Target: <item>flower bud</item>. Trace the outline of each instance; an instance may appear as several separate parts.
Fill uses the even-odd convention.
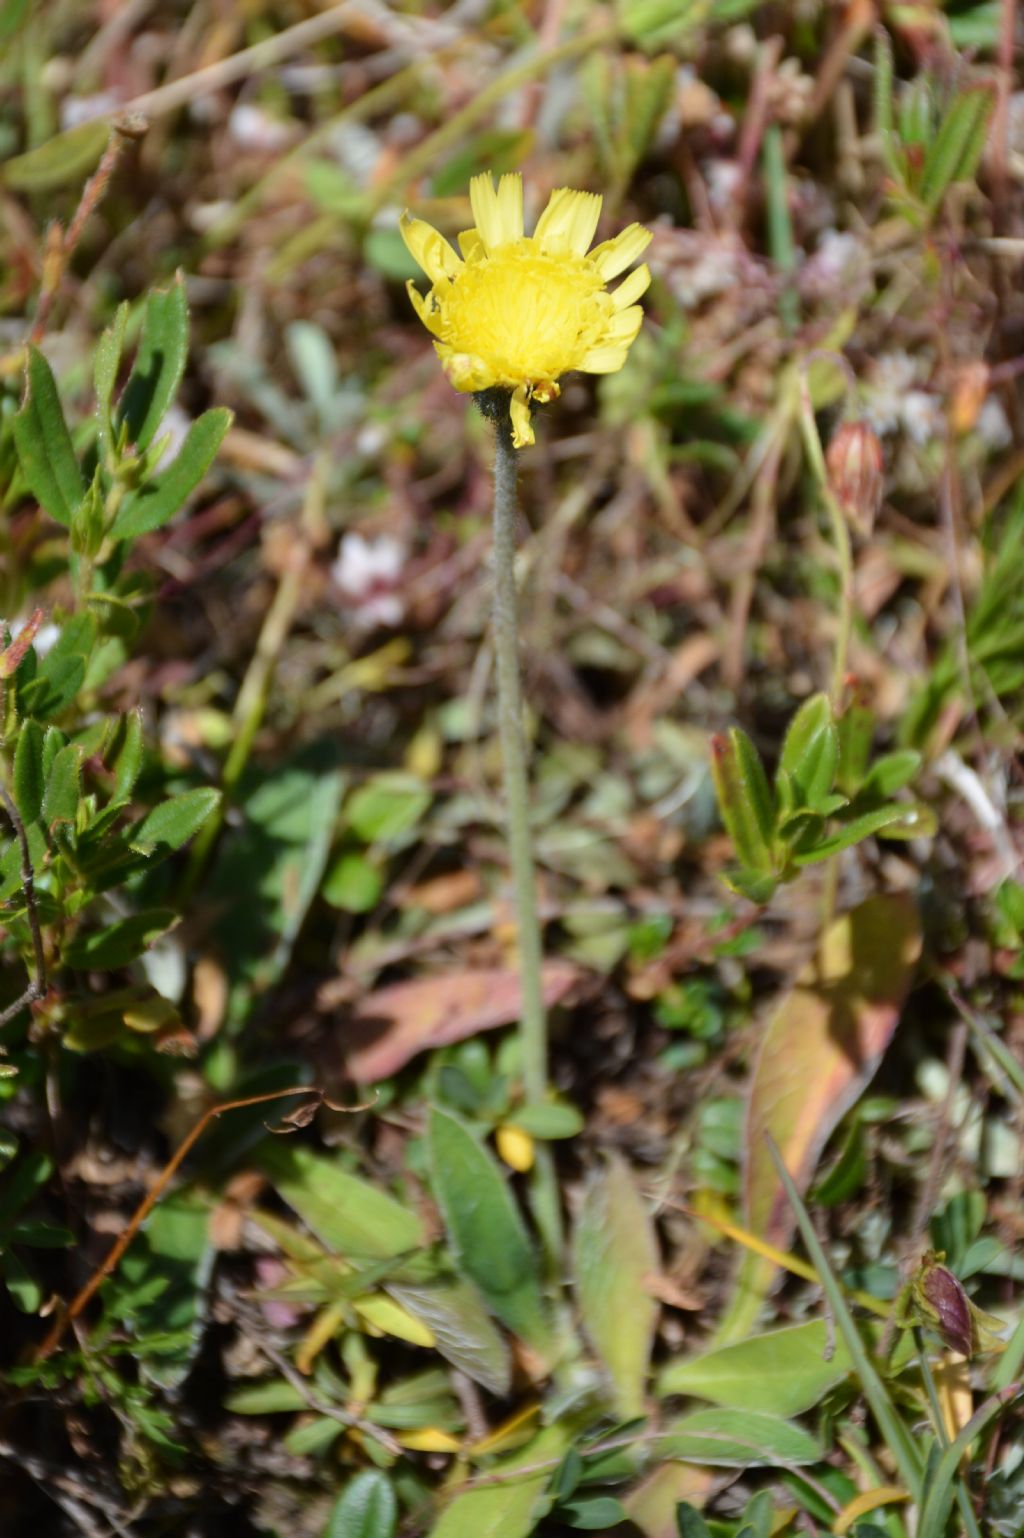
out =
[[[865,538],[870,535],[881,501],[883,486],[884,462],[881,443],[874,429],[865,421],[843,423],[830,441],[826,457],[830,489],[855,530]]]
[[[974,1345],[974,1330],[970,1302],[959,1279],[945,1266],[926,1261],[916,1283],[919,1301],[929,1322],[941,1337],[945,1345],[965,1357],[972,1356]]]

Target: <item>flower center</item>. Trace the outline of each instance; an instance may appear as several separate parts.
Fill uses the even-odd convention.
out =
[[[584,257],[546,254],[531,237],[498,248],[482,259],[468,262],[450,285],[440,283],[433,292],[439,304],[442,340],[455,351],[474,355],[486,361],[500,380],[511,385],[556,378],[574,367],[587,350],[598,343],[613,306],[596,266]]]

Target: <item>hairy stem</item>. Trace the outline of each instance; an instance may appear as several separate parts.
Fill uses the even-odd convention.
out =
[[[544,1101],[547,1091],[547,1026],[542,973],[542,941],[537,902],[529,802],[526,743],[523,728],[519,662],[515,565],[516,483],[517,463],[507,411],[496,418],[494,525],[494,628],[498,690],[499,727],[503,761],[507,834],[515,903],[522,998],[520,1021],[525,1100],[529,1106]],[[551,1260],[561,1251],[561,1229],[557,1187],[549,1148],[541,1143],[537,1149],[532,1191],[534,1214]]]

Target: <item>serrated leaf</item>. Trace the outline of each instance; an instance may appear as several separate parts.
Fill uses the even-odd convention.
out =
[[[728,733],[712,738],[712,776],[722,820],[733,841],[738,859],[744,868],[766,875],[773,872],[773,842],[776,813],[771,789],[758,753],[747,734],[741,728],[733,727]]]
[[[948,187],[954,182],[968,179],[973,176],[981,157],[995,100],[993,88],[978,85],[959,94],[946,113],[926,157],[921,184],[921,197],[930,214],[936,211]]]
[[[140,343],[133,367],[118,405],[114,428],[118,436],[125,428],[128,441],[140,455],[151,443],[164,416],[175,396],[184,370],[188,348],[188,308],[183,276],[178,272],[169,288],[152,290],[147,298]]]
[[[169,521],[203,480],[233,419],[233,414],[225,408],[213,408],[193,422],[178,455],[166,469],[158,472],[140,488],[126,497],[110,531],[114,540],[135,538],[158,529]]]
[[[47,514],[65,527],[70,527],[73,515],[85,495],[85,487],[64,416],[54,376],[46,359],[36,346],[29,347],[26,391],[23,404],[13,418],[13,432],[21,470],[30,491]]]
[[[804,807],[816,811],[832,789],[839,758],[839,742],[828,696],[821,692],[807,700],[796,713],[787,730],[780,759],[780,771],[788,776],[795,793],[794,808]]]
[[[13,157],[0,167],[0,183],[18,192],[42,192],[80,181],[95,168],[109,139],[110,130],[107,121],[100,119],[81,124],[18,156]]]
[[[172,910],[160,909],[131,915],[116,921],[100,930],[78,935],[64,948],[62,959],[66,965],[80,969],[113,970],[127,965],[146,950],[153,940],[167,931],[178,917]]]
[[[43,767],[43,729],[31,718],[22,723],[15,752],[13,789],[15,802],[24,823],[32,823],[40,815],[45,787]]]
[[[643,1414],[646,1379],[659,1307],[645,1284],[658,1269],[659,1257],[650,1215],[626,1163],[614,1156],[605,1171],[590,1179],[574,1234],[573,1253],[577,1295],[584,1329],[604,1363],[615,1387],[617,1413],[626,1418]]]
[[[94,385],[98,428],[100,441],[105,450],[109,452],[114,440],[112,417],[112,400],[123,349],[130,305],[125,301],[118,308],[111,324],[103,333],[97,346],[94,361]]]
[[[458,1270],[477,1286],[496,1317],[544,1356],[551,1348],[550,1332],[540,1286],[537,1258],[519,1212],[497,1162],[460,1120],[434,1106],[429,1113],[427,1136],[433,1190],[444,1217]]]
[[[382,1471],[368,1470],[360,1473],[350,1480],[336,1503],[323,1538],[393,1538],[397,1517],[397,1501],[390,1481]]]
[[[220,800],[220,791],[210,788],[197,788],[174,797],[151,810],[128,832],[128,843],[132,849],[145,854],[175,852],[194,835],[210,815]]]

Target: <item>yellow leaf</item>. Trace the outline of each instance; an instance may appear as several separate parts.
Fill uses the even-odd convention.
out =
[[[442,1453],[459,1453],[462,1444],[458,1438],[439,1428],[428,1427],[399,1434],[396,1439],[403,1448],[415,1451]]]
[[[835,1520],[833,1528],[834,1534],[841,1538],[858,1519],[884,1505],[905,1501],[908,1497],[907,1492],[900,1487],[888,1486],[880,1486],[859,1495],[852,1500],[844,1507]]]

